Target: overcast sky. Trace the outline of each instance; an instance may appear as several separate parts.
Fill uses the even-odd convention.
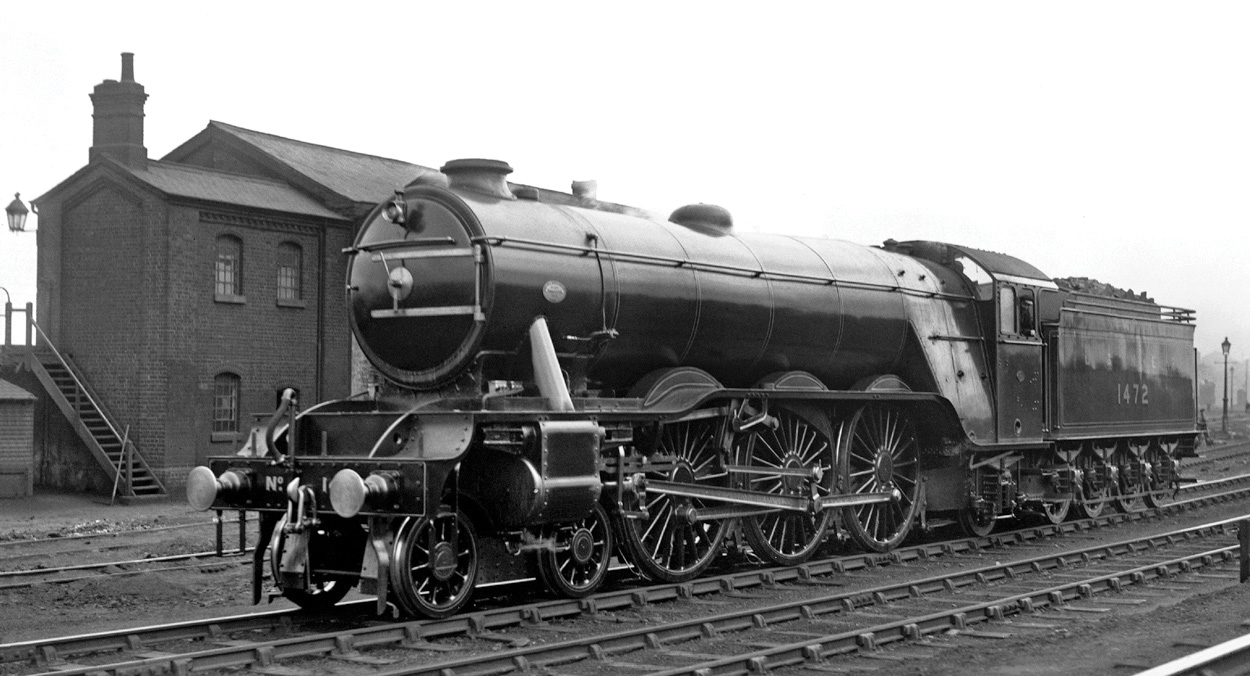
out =
[[[138,3],[114,0],[104,3],[33,2],[5,5],[0,50],[0,202],[37,197],[86,164],[91,138],[90,90],[100,81],[120,77],[120,52],[134,52],[136,78],[147,90],[145,146],[158,159],[215,120],[286,137],[437,167],[458,156],[508,160],[516,181],[567,190],[571,179],[598,179],[600,198],[667,212],[685,203],[710,202],[729,208],[739,229],[830,237],[875,245],[888,238],[949,241],[1021,256],[1052,276],[1088,276],[1199,312],[1198,347],[1206,354],[1228,335],[1235,359],[1250,356],[1250,326],[1244,297],[1250,286],[1250,80],[1250,3],[1062,2],[768,2],[567,2]],[[35,237],[0,231],[0,282],[19,305],[35,299]]]

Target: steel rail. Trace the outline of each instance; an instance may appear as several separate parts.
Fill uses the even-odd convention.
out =
[[[54,573],[105,568],[112,566],[121,566],[151,563],[160,563],[186,560],[196,558],[231,558],[251,552],[253,548],[247,548],[246,551],[234,550],[218,555],[216,551],[206,551],[193,553],[169,555],[159,557],[81,564],[74,564],[52,568],[26,569],[7,571],[0,571],[0,579],[42,575]],[[39,582],[48,582],[53,583],[71,581],[66,579],[54,579]],[[0,589],[10,588],[14,585],[0,585]]]
[[[1202,505],[1222,502],[1250,494],[1250,486],[1170,503],[1159,508],[1127,514],[1116,513],[1085,520],[1035,526],[987,536],[913,545],[885,554],[867,553],[853,554],[787,567],[734,572],[681,584],[655,585],[642,590],[606,591],[581,600],[561,599],[440,620],[408,623],[427,636],[441,636],[479,633],[529,622],[568,617],[608,610],[629,609],[639,603],[669,600],[788,581],[810,582],[824,576],[874,568],[878,566],[978,551],[984,548],[1021,544],[1175,512]],[[133,628],[80,636],[59,637],[0,645],[0,663],[30,660],[50,664],[66,657],[100,651],[134,650],[174,638],[212,640],[223,634],[254,629],[256,613],[215,618],[201,621]],[[345,613],[360,612],[376,605],[373,598],[339,604],[336,610]],[[1221,483],[1244,483],[1250,480],[1250,474],[1205,483],[1197,487],[1208,488]],[[291,617],[315,617],[297,609],[273,612]],[[1190,492],[1195,485],[1181,487]]]
[[[614,594],[575,602],[574,612],[551,612],[560,602],[507,609],[503,611],[455,617],[437,622],[415,622],[371,627],[124,662],[100,666],[56,665],[56,673],[68,676],[95,674],[170,673],[177,675],[211,669],[271,665],[274,661],[298,657],[353,654],[361,648],[375,646],[423,648],[429,639],[451,635],[485,636],[495,627],[537,623],[554,618],[632,608],[660,601],[690,599],[720,591],[773,586],[784,581],[807,582],[815,578],[783,575],[740,575]],[[807,599],[710,618],[640,628],[603,637],[512,650],[487,658],[492,666],[469,672],[461,671],[471,661],[461,660],[429,666],[430,673],[498,673],[502,666],[531,662],[543,654],[542,663],[555,663],[631,650],[640,645],[686,640],[702,635],[741,628],[742,623],[774,622],[842,611],[939,590],[948,590],[1064,567],[1079,561],[1085,562],[1176,544],[1194,536],[1207,536],[1239,519],[1231,519],[1128,540],[1058,553],[1053,552],[1006,564],[998,564],[815,599]],[[407,670],[396,673],[425,673]],[[542,652],[554,647],[555,653]]]
[[[74,533],[52,537],[36,538],[20,538],[0,540],[0,548],[18,545],[48,543],[72,543],[76,541],[91,538],[100,538],[123,537],[140,534],[146,534],[172,530],[185,529],[198,527],[217,526],[219,522],[215,519],[207,521],[199,521],[192,523],[113,531]],[[237,524],[239,519],[222,520],[221,525]]]
[[[1245,674],[1250,672],[1250,635],[1245,635],[1137,673],[1137,676],[1205,676],[1221,674]]]
[[[250,560],[235,561],[244,554],[236,551],[219,556],[214,552],[184,555],[175,555],[122,562],[110,562],[95,564],[84,564],[50,569],[26,570],[0,574],[0,576],[34,576],[44,573],[54,574],[67,571],[101,569],[123,565],[131,565],[141,563],[166,563],[200,557],[211,557],[219,561],[225,560],[228,565],[251,564]],[[180,570],[212,564],[208,562],[198,562],[192,564],[177,566],[171,566],[112,571],[102,574],[89,574],[66,577],[35,579],[26,579],[11,583],[0,584],[0,591],[31,587],[40,584],[64,584],[86,580],[125,577],[137,575]]]

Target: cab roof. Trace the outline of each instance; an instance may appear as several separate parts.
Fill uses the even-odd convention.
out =
[[[888,240],[883,247],[887,250],[933,261],[952,268],[952,261],[961,256],[965,256],[976,263],[997,279],[1005,281],[1024,281],[1041,286],[1055,286],[1051,278],[1033,265],[1010,255],[959,245],[922,240],[902,242]]]

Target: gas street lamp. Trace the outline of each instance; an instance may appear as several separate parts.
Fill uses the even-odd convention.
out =
[[[1231,344],[1227,336],[1221,344],[1224,360],[1224,376],[1223,399],[1222,432],[1227,436],[1228,412],[1228,360]]]
[[[30,211],[20,199],[20,193],[15,193],[15,198],[5,209],[9,229],[13,232],[23,232],[25,229],[25,224]]]

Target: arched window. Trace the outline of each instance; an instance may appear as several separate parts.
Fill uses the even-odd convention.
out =
[[[239,431],[239,406],[241,381],[238,375],[227,372],[217,374],[214,378],[213,401],[213,433],[233,433]]]
[[[278,249],[277,286],[277,299],[281,301],[299,301],[302,297],[302,249],[296,244],[287,242],[280,245]]]
[[[242,281],[242,241],[232,236],[221,236],[216,241],[215,284],[215,293],[218,298],[231,298],[243,296]]]

